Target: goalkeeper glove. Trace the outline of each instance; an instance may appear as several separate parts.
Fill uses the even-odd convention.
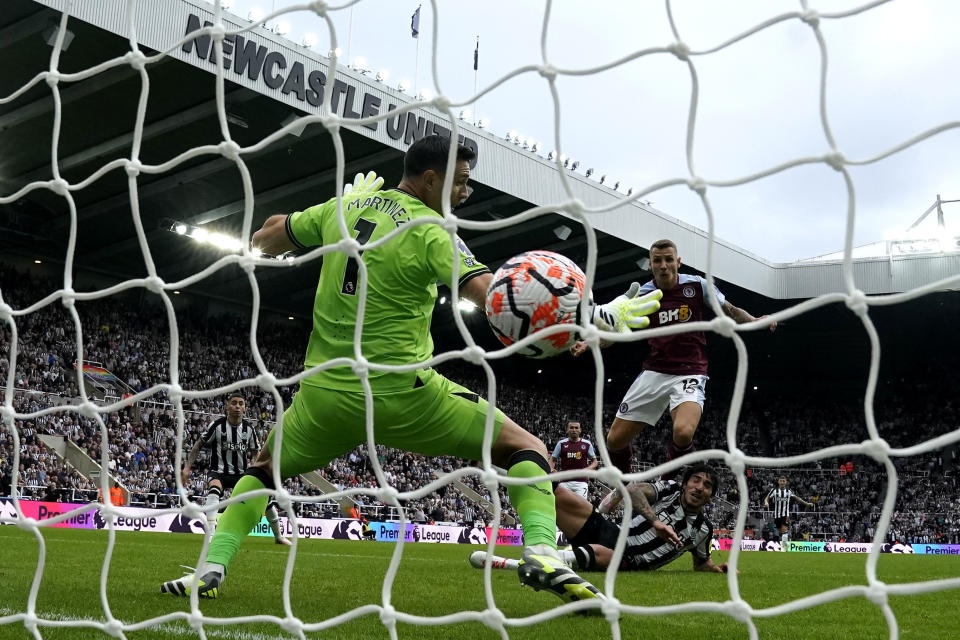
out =
[[[344,185],[343,192],[345,198],[348,194],[355,198],[366,192],[373,192],[378,191],[384,182],[383,178],[377,176],[376,172],[370,171],[365,175],[362,173],[357,173],[352,184],[348,183]]]
[[[641,297],[636,297],[640,287],[638,282],[633,282],[626,293],[619,296],[609,303],[595,306],[593,312],[593,321],[597,328],[602,330],[623,333],[627,333],[632,330],[646,328],[650,322],[648,316],[659,309],[662,292],[659,288]]]

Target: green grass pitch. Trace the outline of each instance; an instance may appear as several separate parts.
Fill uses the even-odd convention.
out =
[[[301,540],[291,586],[292,613],[306,623],[318,623],[364,605],[380,605],[383,582],[394,547],[392,543]],[[203,539],[194,535],[118,532],[106,594],[114,616],[128,624],[189,609],[189,601],[159,593],[160,582],[180,576],[180,564],[193,565]],[[398,611],[427,617],[485,608],[482,572],[471,568],[466,559],[475,546],[419,543],[407,545],[392,591],[392,604]],[[100,573],[108,539],[106,531],[44,529],[47,561],[36,604],[38,617],[55,620],[105,620],[99,593]],[[741,553],[741,595],[755,608],[766,608],[843,585],[865,585],[865,555],[760,553]],[[221,599],[200,603],[203,615],[217,619],[254,615],[284,616],[281,588],[288,553],[269,538],[248,538],[232,568]],[[778,617],[755,620],[762,639],[885,639],[890,636],[880,609],[863,597],[853,597]],[[728,601],[726,576],[693,572],[687,556],[658,572],[618,575],[615,595],[626,605],[663,605],[695,601]],[[20,622],[9,622],[13,615],[24,612],[40,549],[34,534],[11,526],[0,527],[0,640],[35,638]],[[899,624],[901,638],[923,640],[960,638],[960,595],[956,589],[926,594],[889,598]],[[657,616],[621,616],[622,638],[747,639],[747,628],[724,614],[689,613]],[[883,555],[880,559],[878,577],[888,584],[960,577],[960,557]],[[531,626],[506,626],[511,639],[551,638],[576,640],[611,637],[610,626],[603,618],[565,615]],[[519,588],[515,572],[497,571],[493,575],[494,599],[507,618],[521,618],[552,610],[560,602],[552,595]],[[500,638],[498,633],[476,621],[435,626],[398,623],[399,638]],[[377,639],[390,637],[375,611],[306,637],[330,639]],[[247,640],[293,637],[275,623],[206,624],[207,639]],[[152,628],[124,632],[130,640],[201,637],[185,620],[172,620]],[[41,637],[53,640],[110,638],[98,629],[40,626]],[[501,548],[501,554],[518,557],[519,547]],[[602,586],[604,574],[587,574],[597,584]],[[715,552],[717,563],[727,555]]]

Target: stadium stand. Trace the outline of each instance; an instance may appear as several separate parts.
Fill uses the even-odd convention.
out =
[[[872,539],[886,487],[885,471],[869,458],[826,460],[791,469],[751,469],[748,477],[751,535],[756,536],[770,514],[762,511],[763,498],[781,474],[787,475],[794,490],[816,504],[815,510],[796,512],[793,524],[794,537],[833,541],[866,541]],[[131,504],[161,507],[175,503],[175,417],[161,392],[138,406],[106,415],[110,455],[109,470],[130,493]],[[867,437],[862,410],[815,403],[785,393],[767,401],[746,401],[739,423],[739,446],[746,454],[786,456],[835,444],[838,432],[850,443]],[[169,362],[169,330],[129,302],[112,300],[110,306],[78,304],[86,341],[84,353],[139,391],[166,379]],[[895,459],[899,483],[897,508],[887,540],[909,543],[960,543],[960,493],[957,481],[958,448],[954,446],[929,455]],[[18,412],[31,412],[67,401],[77,395],[73,333],[67,314],[58,304],[18,319],[19,350],[13,403]],[[97,484],[46,449],[38,434],[64,435],[98,462],[102,437],[94,422],[66,411],[15,424],[20,434],[19,497],[60,501],[97,500]],[[248,346],[248,328],[235,318],[223,316],[196,322],[186,317],[181,326],[181,385],[201,389],[252,377],[255,370]],[[957,429],[954,401],[943,398],[935,369],[916,381],[908,395],[893,380],[882,386],[877,401],[878,429],[891,446],[901,446]],[[588,437],[593,437],[592,400],[579,394],[559,394],[547,387],[506,385],[497,402],[505,412],[549,443],[562,436],[566,419],[578,415]],[[451,458],[428,458],[378,446],[378,454],[388,480],[403,492],[434,481],[434,472],[448,472],[462,463]],[[407,504],[407,517],[416,520],[463,523],[468,500],[450,484],[429,498]],[[288,339],[289,332],[264,327],[260,333],[260,347],[269,368],[279,376],[295,374],[300,368],[302,346]],[[338,488],[376,487],[365,446],[358,448],[318,472]],[[12,306],[28,304],[56,287],[35,275],[0,265],[0,288]],[[699,449],[725,447],[725,424],[728,408],[722,399],[711,399],[697,435]],[[192,443],[213,416],[222,415],[223,399],[185,400],[185,440]],[[642,433],[633,446],[640,459],[636,471],[660,462],[668,429],[665,422]],[[338,516],[340,507],[299,478],[286,482],[292,494],[314,496],[318,501],[298,505],[302,516]],[[248,414],[265,437],[276,415],[273,396],[255,387],[248,390]],[[723,470],[724,489],[710,514],[717,527],[733,529],[738,498],[732,477]],[[11,435],[0,430],[0,496],[9,495],[13,456]],[[444,367],[444,373],[482,394],[486,383],[475,370],[461,364]],[[362,514],[372,519],[397,519],[394,509],[371,498],[359,499]],[[0,380],[8,380],[10,332],[5,327],[0,337]],[[202,491],[208,481],[202,453],[188,487],[194,494]],[[490,491],[474,476],[463,481],[486,501]],[[473,517],[489,522],[490,515],[471,502]],[[597,502],[606,488],[594,481],[590,498]],[[515,517],[501,488],[505,522]],[[604,426],[612,420],[616,406],[604,406]],[[285,404],[296,389],[284,386],[281,391]]]

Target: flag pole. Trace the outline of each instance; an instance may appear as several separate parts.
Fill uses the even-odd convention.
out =
[[[473,106],[473,123],[476,124],[479,120],[477,109],[478,99],[477,95],[478,89],[478,62],[479,40],[479,34],[476,37],[476,43],[474,55],[474,94],[475,98]]]
[[[416,42],[415,69],[415,76],[413,94],[416,98],[418,88],[419,74],[419,38],[415,38]]]

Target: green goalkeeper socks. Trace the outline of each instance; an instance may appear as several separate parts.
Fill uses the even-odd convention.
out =
[[[508,485],[507,492],[511,501],[519,516],[523,527],[524,545],[529,546],[543,544],[556,549],[556,516],[554,498],[551,481],[543,481],[527,485]],[[512,478],[527,478],[545,475],[546,471],[526,455],[524,459],[520,460],[508,468],[508,476]]]
[[[260,520],[268,501],[268,496],[264,495],[232,504],[226,510],[219,518],[216,530],[208,550],[206,562],[221,564],[227,569],[238,551],[244,539]],[[254,476],[244,475],[237,483],[233,491],[232,497],[248,492],[265,488],[264,484]]]

